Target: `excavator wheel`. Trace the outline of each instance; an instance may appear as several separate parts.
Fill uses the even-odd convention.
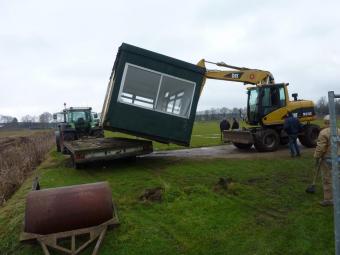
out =
[[[234,141],[233,145],[239,149],[242,150],[249,150],[252,146],[254,144],[250,144],[236,143]]]
[[[306,125],[304,128],[304,134],[299,136],[299,140],[301,144],[305,146],[305,147],[312,148],[316,146],[317,140],[320,130],[319,126],[311,124],[312,125]]]
[[[269,129],[265,129],[260,131],[255,135],[255,141],[254,145],[257,151],[262,152],[269,152],[276,151],[280,143],[280,139],[278,134],[275,130]]]

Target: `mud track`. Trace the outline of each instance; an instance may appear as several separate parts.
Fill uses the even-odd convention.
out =
[[[224,158],[237,159],[245,159],[268,158],[275,158],[290,157],[289,148],[285,146],[281,146],[277,151],[273,152],[257,152],[253,147],[249,150],[241,150],[232,145],[222,145],[218,146],[206,147],[186,149],[163,151],[156,151],[150,154],[145,157],[165,157],[188,158],[219,158],[226,159]],[[307,148],[300,146],[302,154],[308,153],[309,154],[315,150],[312,148]]]

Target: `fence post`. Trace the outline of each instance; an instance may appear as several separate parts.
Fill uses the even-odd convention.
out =
[[[331,152],[332,174],[333,197],[334,205],[334,220],[335,242],[335,254],[340,255],[340,195],[340,184],[338,162],[339,161],[338,154],[338,143],[340,140],[337,133],[336,115],[335,110],[335,98],[340,98],[340,95],[335,95],[333,91],[329,91],[328,94],[329,110],[330,118],[330,122],[331,138],[330,136],[331,144]]]

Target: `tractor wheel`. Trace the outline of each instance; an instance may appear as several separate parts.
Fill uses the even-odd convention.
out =
[[[93,131],[93,136],[97,138],[104,138],[104,132],[101,128],[100,130],[97,130]]]
[[[68,132],[63,134],[64,138],[64,141],[71,141],[75,140],[75,134],[71,132]]]
[[[311,148],[315,147],[317,142],[317,140],[320,130],[319,126],[315,125],[306,125],[304,128],[303,135],[300,135],[299,138],[300,143],[306,147]]]
[[[56,144],[57,152],[61,152],[60,139],[60,137],[56,137]]]
[[[260,131],[256,134],[255,139],[255,141],[254,145],[257,151],[262,152],[269,152],[276,151],[279,145],[280,141],[278,133],[274,130],[270,129],[266,129],[261,131]]]
[[[249,144],[237,143],[233,142],[233,145],[239,149],[242,150],[249,150],[252,146],[254,144]]]
[[[62,153],[65,154],[69,154],[69,152],[65,146],[64,147],[64,142],[67,141],[71,141],[75,140],[75,134],[71,132],[65,132],[67,133],[63,133],[63,142],[61,148]]]

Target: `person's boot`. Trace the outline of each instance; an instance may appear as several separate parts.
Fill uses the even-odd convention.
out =
[[[324,207],[331,206],[333,205],[333,200],[322,200],[324,201],[320,201],[319,204]]]

